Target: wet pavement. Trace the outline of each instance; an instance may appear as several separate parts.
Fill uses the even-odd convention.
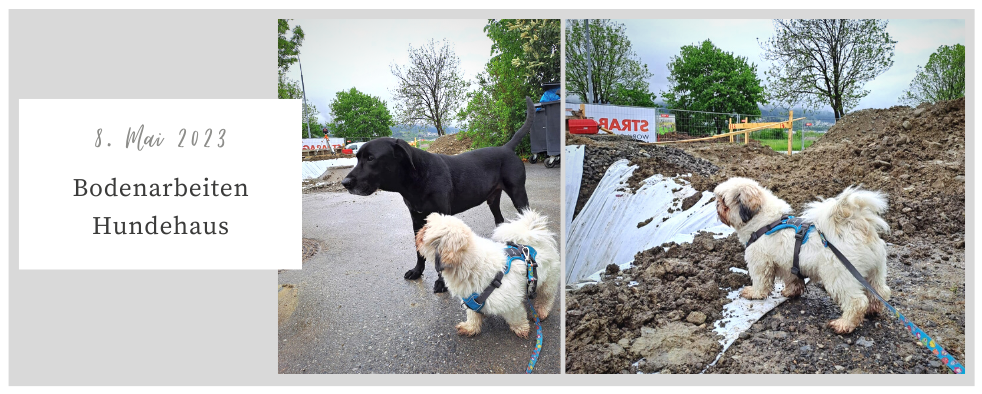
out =
[[[432,292],[436,274],[429,262],[421,280],[403,280],[403,274],[415,265],[415,248],[410,217],[401,197],[397,193],[381,192],[365,197],[344,193],[322,192],[303,195],[303,237],[320,243],[320,251],[304,262],[302,270],[282,270],[278,275],[280,291],[296,291],[295,295],[281,293],[279,304],[296,307],[292,313],[283,317],[278,329],[279,373],[523,373],[534,348],[534,336],[527,339],[517,337],[500,317],[485,318],[481,333],[474,337],[461,337],[456,332],[455,325],[466,318],[457,300],[448,293],[436,294]],[[531,207],[549,216],[551,229],[559,235],[560,207],[560,168],[546,169],[542,164],[526,165],[528,193]],[[543,322],[543,347],[534,373],[560,373],[560,302],[556,302],[549,318]],[[486,205],[481,205],[458,215],[480,236],[489,237],[494,230],[494,219]],[[511,200],[503,194],[500,208],[507,221],[517,215]]]

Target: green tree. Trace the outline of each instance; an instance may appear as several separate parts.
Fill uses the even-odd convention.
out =
[[[591,76],[594,97],[589,97],[589,90],[587,74],[587,40],[585,23],[581,20],[569,19],[566,26],[566,85],[568,92],[578,95],[581,101],[588,103],[607,103],[619,105],[637,105],[653,107],[656,96],[650,92],[648,80],[653,75],[633,50],[624,25],[605,19],[589,19],[589,33]]]
[[[402,125],[420,127],[431,125],[436,127],[438,135],[444,135],[448,126],[457,110],[463,103],[468,85],[462,76],[459,61],[450,44],[445,41],[438,48],[434,39],[427,44],[418,48],[409,47],[409,64],[402,66],[395,64],[391,65],[392,74],[399,79],[398,87],[393,91],[397,121]]]
[[[300,48],[304,39],[304,32],[298,24],[290,31],[288,19],[278,19],[278,99],[304,99],[303,90],[299,81],[288,78],[286,74],[291,66],[299,60]],[[313,104],[305,102],[307,120],[303,119],[303,112],[301,116],[301,125],[302,138],[308,138],[308,123],[309,126],[310,137],[318,138],[323,137],[323,126],[317,122],[317,116],[319,112]],[[291,38],[286,38],[289,31]]]
[[[831,106],[837,120],[870,92],[863,89],[864,84],[891,68],[896,43],[886,30],[887,20],[858,19],[854,20],[834,19],[796,20],[774,20],[775,35],[759,45],[765,50],[763,57],[772,64],[766,75],[769,94],[790,102],[807,102],[809,107]]]
[[[925,102],[933,103],[939,101],[956,99],[965,96],[965,47],[960,44],[940,46],[937,51],[931,54],[927,63],[924,67],[918,66],[916,74],[908,89],[904,91],[899,100],[901,104],[912,106]]]
[[[644,107],[659,107],[654,101],[657,97],[656,94],[650,92],[648,81],[641,79],[615,83],[610,96],[610,104],[617,105]],[[638,70],[627,73],[641,76],[650,75],[645,65],[643,70]],[[627,66],[632,67],[641,67],[640,63],[632,62]]]
[[[307,107],[306,111],[307,117],[307,121],[302,123],[301,131],[302,133],[302,138],[307,138],[308,124],[311,138],[322,138],[324,134],[323,130],[325,126],[318,122],[318,117],[319,111],[313,104],[307,103]]]
[[[281,72],[278,77],[278,99],[303,99],[303,93],[299,81],[293,80],[288,78]]]
[[[509,95],[509,88],[502,85],[496,84],[493,78],[486,72],[482,72],[476,77],[475,90],[467,93],[467,105],[457,114],[461,127],[460,133],[472,139],[472,147],[477,148],[504,145],[520,127],[521,123],[515,126],[514,106],[509,104],[510,96],[517,95],[515,90],[525,90],[520,88],[511,90],[513,94]]]
[[[560,72],[560,63],[561,59],[560,40],[561,25],[559,19],[513,19],[495,20],[491,19],[484,30],[492,41],[492,54],[495,62],[502,66],[510,65],[519,68],[518,76],[525,79],[524,84],[535,88],[544,83],[558,83],[561,77]],[[525,117],[523,108],[522,120]],[[524,108],[524,96],[522,102]]]
[[[556,19],[489,19],[483,30],[492,41],[491,58],[485,66],[485,70],[478,75],[474,83],[476,89],[467,94],[467,105],[457,114],[463,134],[473,139],[473,147],[500,146],[509,140],[526,120],[526,97],[538,98],[542,93],[542,84],[559,82],[561,74],[560,67],[560,21]],[[519,152],[530,152],[528,141],[518,147]]]
[[[699,111],[760,115],[759,103],[765,103],[764,92],[756,73],[756,65],[749,63],[745,57],[736,56],[717,47],[708,39],[699,44],[689,45],[681,47],[679,55],[673,56],[668,65],[669,75],[669,90],[660,92],[669,108]]]
[[[291,65],[298,61],[299,49],[304,39],[304,32],[300,26],[295,26],[289,39],[286,38],[286,33],[290,31],[288,19],[278,19],[278,68],[283,71],[288,71]]]
[[[390,136],[392,133],[390,128],[394,123],[385,102],[378,97],[373,96],[360,92],[356,88],[352,88],[348,91],[337,92],[335,98],[330,104],[331,115],[333,119],[328,126],[332,136],[347,138],[373,138]]]
[[[287,78],[285,74],[293,64],[299,60],[300,48],[304,39],[304,33],[302,29],[299,25],[293,28],[289,40],[285,35],[290,31],[288,19],[278,19],[278,78],[279,92],[278,97],[281,99],[302,99],[302,93],[298,81]]]

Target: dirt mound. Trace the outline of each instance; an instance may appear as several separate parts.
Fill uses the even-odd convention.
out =
[[[353,168],[349,166],[344,167],[335,167],[329,168],[320,176],[315,178],[302,181],[302,192],[305,194],[319,192],[348,192],[341,182]]]
[[[749,277],[729,271],[731,267],[745,267],[742,256],[742,248],[734,236],[718,242],[708,233],[700,233],[691,244],[672,243],[648,250],[637,254],[632,268],[621,271],[608,269],[603,281],[568,293],[566,299],[567,371],[573,373],[667,372],[678,373],[698,373],[714,359],[720,348],[712,323],[722,317],[723,306],[729,302],[726,296],[728,289],[750,284]],[[631,365],[643,357],[643,362]]]
[[[717,364],[705,372],[714,373],[952,373],[927,348],[919,344],[898,320],[889,316],[869,316],[854,332],[847,335],[835,335],[824,325],[842,313],[822,287],[809,284],[802,296],[785,302],[759,320],[730,347]],[[960,360],[965,361],[965,322],[964,249],[957,250],[957,245],[941,245],[920,240],[910,245],[888,245],[888,284],[894,292],[890,302]]]
[[[458,134],[454,134],[450,135],[445,135],[438,138],[432,142],[426,152],[448,155],[454,155],[465,152],[471,149],[472,139]]]
[[[641,145],[631,137],[623,135],[590,135],[586,137],[577,137],[585,147],[583,172],[580,191],[575,209],[574,216],[580,211],[594,191],[597,185],[611,164],[620,159],[629,159],[632,165],[640,165],[628,182],[628,188],[633,190],[638,188],[643,180],[656,173],[671,175],[684,174],[697,174],[708,176],[718,171],[718,167],[706,160],[695,157],[675,147],[651,145]]]
[[[712,190],[718,183],[735,176],[754,178],[800,212],[804,204],[819,196],[833,197],[849,185],[862,184],[864,188],[888,192],[889,210],[884,216],[893,232],[883,237],[888,243],[888,284],[893,290],[892,304],[946,347],[950,353],[964,362],[965,340],[965,141],[964,98],[932,105],[863,110],[844,117],[810,148],[789,158],[755,142],[746,145],[701,143],[676,145],[692,156],[708,160],[718,171],[693,171],[689,179],[697,190]],[[579,373],[659,372],[700,372],[720,350],[705,340],[717,340],[710,327],[728,301],[724,289],[750,284],[748,275],[728,271],[728,267],[744,267],[742,247],[734,236],[717,240],[701,234],[693,244],[651,249],[637,255],[632,269],[606,276],[604,281],[567,294],[567,371]],[[802,297],[781,303],[741,336],[708,373],[951,373],[891,316],[870,316],[850,335],[835,335],[824,325],[842,313],[820,285],[810,284]],[[642,146],[622,144],[608,150],[586,147],[583,182],[577,212],[611,163],[625,157],[640,165],[638,177],[678,170],[662,163],[637,159]],[[687,167],[697,162],[687,158]]]
[[[567,145],[593,145],[596,143],[591,139],[580,135],[567,133],[565,140]]]
[[[629,164],[640,166],[627,181],[628,189],[635,190],[640,187],[642,182],[653,175],[658,174],[685,178],[689,178],[691,174],[700,175],[704,177],[718,172],[719,168],[706,160],[694,157],[680,149],[668,146],[647,145],[648,150],[642,150],[639,157],[632,158]]]
[[[812,146],[789,159],[786,155],[766,153],[767,147],[720,145],[679,146],[693,154],[706,159],[722,169],[712,176],[692,180],[702,190],[711,190],[718,183],[735,176],[752,177],[790,204],[799,213],[805,203],[820,197],[833,197],[848,186],[861,184],[864,188],[885,191],[889,196],[889,210],[885,217],[894,232],[884,240],[899,243],[915,237],[964,233],[965,219],[965,137],[964,99],[923,105],[916,108],[900,107],[857,111],[843,118]]]
[[[302,158],[302,161],[315,161],[335,159],[342,158],[353,158],[357,157],[353,154],[330,153],[321,154],[310,156],[306,156]]]

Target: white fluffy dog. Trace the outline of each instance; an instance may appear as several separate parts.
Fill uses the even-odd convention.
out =
[[[551,310],[559,287],[560,259],[554,234],[547,229],[548,219],[532,210],[526,210],[515,220],[501,224],[495,230],[491,239],[480,238],[462,221],[452,216],[433,213],[426,218],[426,225],[417,233],[416,242],[418,251],[429,261],[434,261],[438,250],[444,267],[443,276],[450,291],[455,297],[467,297],[475,293],[481,294],[490,284],[498,273],[504,270],[507,259],[504,250],[508,241],[533,247],[536,251],[538,282],[534,307],[541,319],[545,319]],[[509,272],[503,276],[501,286],[493,291],[487,299],[480,313],[467,309],[467,320],[456,325],[459,334],[471,336],[480,333],[483,315],[498,315],[504,318],[512,331],[526,339],[530,328],[526,310],[527,267],[523,260],[512,261]]]
[[[889,226],[879,215],[887,210],[886,194],[848,187],[837,197],[808,203],[802,217],[813,224],[855,267],[858,271],[885,300],[890,298],[890,290],[886,283],[886,257],[885,242],[879,238],[879,232],[889,232]],[[843,334],[851,332],[862,322],[864,315],[878,313],[884,309],[884,305],[873,297],[823,243],[818,233],[813,228],[806,243],[801,246],[799,263],[802,274],[822,283],[827,292],[842,310],[842,316],[828,324],[836,333]],[[754,232],[778,220],[792,211],[790,206],[753,180],[744,178],[732,178],[716,186],[714,191],[719,219],[736,230],[741,243],[746,244]],[[785,285],[782,295],[792,297],[802,295],[805,283],[791,272],[795,239],[795,229],[784,229],[762,237],[746,248],[745,257],[753,284],[742,289],[741,296],[748,299],[763,299],[772,291],[775,277],[781,277]]]

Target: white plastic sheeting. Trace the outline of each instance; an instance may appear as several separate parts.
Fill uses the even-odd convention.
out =
[[[568,237],[579,192],[582,179],[584,154],[585,149],[583,145],[571,145],[565,147],[565,151],[563,155],[562,161],[565,167],[565,194],[566,198],[565,205],[565,222],[566,236]]]
[[[320,177],[327,169],[335,167],[354,167],[357,163],[357,158],[341,158],[336,159],[313,161],[302,161],[302,180],[310,179]]]
[[[567,282],[576,286],[601,280],[601,274],[609,263],[618,264],[622,270],[630,267],[636,253],[672,241],[679,243],[691,242],[698,231],[707,231],[717,234],[717,238],[727,237],[733,230],[718,220],[714,204],[709,204],[712,192],[703,192],[699,201],[688,210],[680,212],[682,200],[697,192],[685,182],[656,175],[645,180],[643,185],[632,194],[623,190],[626,182],[638,166],[629,166],[628,160],[620,160],[611,165],[576,219],[570,219],[579,190],[582,175],[583,151],[580,146],[568,147],[564,159],[568,165],[566,178],[567,240],[566,248]],[[722,349],[713,362],[705,368],[714,365],[728,348],[761,317],[787,299],[779,294],[784,285],[778,280],[771,295],[764,300],[748,300],[738,296],[741,289],[731,290],[727,296],[732,302],[724,306],[723,318],[714,323],[714,331],[723,337],[720,341]],[[731,267],[732,272],[747,274],[747,270]],[[647,225],[637,228],[638,223],[653,218]],[[569,185],[575,181],[576,187],[571,189]]]
[[[742,288],[730,291],[726,297],[733,301],[723,307],[723,318],[714,322],[714,332],[724,337],[720,341],[722,348],[713,362],[707,365],[706,369],[716,364],[724,353],[738,338],[741,333],[747,330],[765,314],[784,302],[787,298],[780,294],[784,287],[784,283],[777,279],[772,293],[765,300],[750,300],[740,297],[740,292]],[[731,267],[730,271],[747,274],[746,270]],[[810,280],[806,277],[806,284]]]
[[[690,242],[698,231],[710,231],[724,238],[734,230],[718,221],[714,204],[709,203],[713,193],[702,193],[700,200],[686,211],[681,211],[682,200],[697,193],[687,182],[664,177],[657,174],[645,180],[643,185],[633,193],[623,191],[626,182],[638,166],[630,166],[628,160],[619,160],[610,166],[591,197],[569,227],[566,246],[567,284],[573,284],[586,280],[593,274],[612,263],[621,265],[633,261],[635,254],[670,241],[679,243]],[[637,228],[638,224],[650,218],[650,224]],[[567,200],[576,195],[567,192]]]

